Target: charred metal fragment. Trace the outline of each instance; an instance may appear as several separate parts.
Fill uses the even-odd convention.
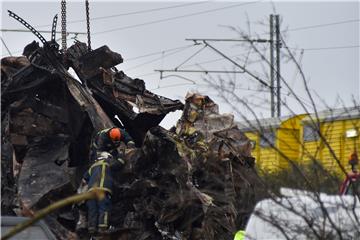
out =
[[[33,210],[40,209],[46,206],[53,201],[61,199],[71,193],[75,192],[71,185],[69,173],[66,165],[60,166],[56,164],[57,161],[66,160],[68,159],[68,150],[69,144],[67,139],[68,137],[64,135],[53,135],[55,136],[43,137],[35,137],[29,144],[29,150],[24,158],[19,178],[19,188],[18,192],[20,201],[24,215],[31,214]]]
[[[17,186],[13,171],[13,165],[14,151],[12,146],[10,142],[6,141],[2,141],[1,144],[1,211],[3,215],[16,215],[14,211],[16,207],[15,199],[17,191],[16,185]]]
[[[132,79],[121,71],[115,71],[111,68],[123,61],[120,55],[110,50],[105,46],[101,47],[90,52],[86,49],[86,44],[78,42],[67,50],[67,59],[69,66],[73,68],[82,82],[86,84],[92,92],[94,97],[99,103],[110,118],[114,120],[114,116],[118,116],[124,126],[115,120],[114,122],[117,126],[125,127],[134,139],[137,146],[141,146],[143,140],[146,133],[150,128],[158,125],[168,112],[183,109],[183,104],[179,101],[175,101],[152,93],[146,90],[144,81],[140,79]],[[134,107],[138,108],[138,113],[133,110]]]
[[[34,41],[33,42],[29,44],[26,46],[25,47],[23,51],[22,55],[28,58],[29,59],[30,59],[32,54],[37,51],[40,47],[38,43],[39,42]]]
[[[79,65],[80,67],[78,73],[79,77],[87,79],[89,79],[94,76],[100,73],[100,68],[103,68],[108,69],[113,67],[123,62],[123,60],[120,54],[111,51],[108,47],[109,46],[103,46],[99,48],[89,52],[79,58]]]

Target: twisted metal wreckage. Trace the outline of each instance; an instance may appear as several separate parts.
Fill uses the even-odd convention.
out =
[[[188,95],[185,103],[156,95],[147,90],[143,80],[131,78],[114,67],[123,61],[122,57],[105,46],[89,51],[85,43],[77,42],[64,53],[54,41],[46,42],[39,32],[43,47],[34,41],[25,47],[22,57],[6,57],[1,60],[2,142],[1,146],[2,182],[2,198],[1,207],[3,215],[23,215],[27,216],[59,199],[75,194],[83,173],[89,165],[88,155],[91,138],[94,132],[114,125],[126,128],[135,141],[137,148],[122,150],[126,164],[115,176],[111,224],[120,229],[112,235],[112,239],[231,239],[235,231],[243,226],[253,207],[253,166],[254,160],[251,156],[251,144],[244,134],[239,131],[234,123],[232,115],[219,114],[217,105],[208,97],[195,94]],[[78,239],[75,233],[76,213],[70,206],[48,216],[44,219],[59,239]],[[183,109],[183,114],[176,127],[170,130],[157,126],[168,112]],[[81,81],[76,80],[68,71],[71,67]],[[201,100],[199,105],[192,103],[195,98]],[[140,111],[134,112],[133,107],[137,107]]]

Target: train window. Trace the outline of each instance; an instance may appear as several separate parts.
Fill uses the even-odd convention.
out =
[[[268,147],[275,146],[275,139],[276,135],[274,130],[268,130],[263,132],[261,138],[260,136],[260,141],[259,143],[260,147],[264,147],[262,148]]]
[[[304,142],[317,141],[319,140],[319,135],[317,131],[317,127],[313,127],[315,126],[311,124],[304,124],[303,129],[303,138]]]

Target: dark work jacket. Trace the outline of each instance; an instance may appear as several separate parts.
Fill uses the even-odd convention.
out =
[[[106,129],[105,129],[97,133],[93,141],[93,146],[96,151],[105,151],[109,152],[119,147],[120,145],[120,141],[122,141],[126,144],[131,141],[133,141],[133,140],[129,134],[123,129],[120,129],[121,134],[121,138],[117,145],[111,140],[109,136],[109,131],[112,129],[110,128]]]
[[[120,129],[121,133],[121,138],[119,142],[117,144],[112,141],[109,136],[109,132],[111,128],[109,128],[98,132],[94,137],[92,141],[90,152],[90,160],[91,162],[95,160],[97,152],[101,152],[104,151],[108,152],[113,155],[114,159],[120,157],[118,152],[117,149],[120,145],[120,141],[122,141],[126,144],[129,144],[127,143],[134,140],[131,137],[124,129]]]
[[[95,188],[104,190],[110,193],[112,193],[112,183],[113,181],[109,162],[106,160],[99,160],[94,163],[84,175],[83,178],[86,182],[88,184],[89,190],[91,190]]]
[[[99,159],[90,167],[88,171],[86,171],[83,177],[83,178],[88,185],[89,190],[93,189],[95,188],[104,190],[110,193],[112,193],[112,185],[113,183],[112,172],[116,172],[120,170],[123,165],[123,163],[117,158],[116,158],[110,157],[112,158],[103,159]]]

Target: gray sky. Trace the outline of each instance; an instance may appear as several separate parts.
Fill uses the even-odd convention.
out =
[[[187,73],[170,76],[160,80],[158,73],[154,73],[154,69],[174,69],[203,46],[191,46],[161,53],[164,50],[191,45],[185,38],[237,38],[237,34],[223,26],[231,26],[247,29],[246,14],[250,20],[252,33],[268,38],[268,18],[275,8],[282,19],[281,30],[290,29],[287,34],[287,43],[289,47],[304,49],[302,65],[310,87],[320,97],[315,97],[319,109],[324,108],[322,100],[332,107],[343,106],[336,100],[339,96],[346,106],[351,106],[353,96],[359,102],[360,83],[359,68],[359,2],[278,2],[258,1],[249,2],[237,1],[174,2],[170,1],[154,2],[128,2],[118,1],[108,2],[90,1],[90,17],[95,18],[123,14],[122,16],[91,20],[92,49],[106,45],[123,56],[124,62],[116,67],[131,77],[138,77],[145,80],[147,88],[158,94],[175,99],[182,100],[188,90],[195,90],[207,94],[219,103],[221,112],[228,112],[232,110],[220,101],[214,90],[204,87],[201,74]],[[25,29],[22,25],[7,15],[8,9],[13,11],[40,30],[50,30],[50,25],[53,17],[56,13],[60,14],[60,0],[45,2],[11,2],[1,1],[1,29]],[[248,76],[237,73],[236,78],[242,90],[237,90],[238,95],[255,104],[254,109],[260,116],[269,117],[269,93],[255,91],[260,89],[259,84]],[[234,66],[226,60],[204,63],[221,57],[209,49],[205,49],[183,65],[181,69],[198,69],[197,64],[208,70],[233,70]],[[36,38],[30,33],[2,32],[2,37],[13,55],[20,55],[24,46]],[[307,98],[300,76],[296,75],[293,64],[282,62],[281,71],[288,84],[303,98]],[[85,1],[67,1],[68,21],[85,19]],[[213,44],[230,56],[246,53],[246,48],[237,46],[233,43],[226,42]],[[283,88],[283,98],[297,114],[304,112],[291,96],[287,95],[288,90]],[[68,31],[86,32],[85,22],[72,23],[68,22]],[[168,115],[161,124],[166,127],[174,125],[181,112]],[[253,64],[250,68],[262,77],[263,71],[260,64]],[[193,85],[180,77],[185,77],[194,81],[199,85]],[[1,56],[9,55],[3,45]],[[260,58],[252,53],[249,59],[256,60]],[[86,42],[85,36],[78,36],[78,40]],[[49,39],[51,34],[44,34],[45,38]],[[282,109],[285,115],[289,113],[286,109]],[[146,57],[140,56],[160,52]],[[57,29],[60,30],[60,18]],[[248,112],[244,110],[245,115],[250,116]]]

